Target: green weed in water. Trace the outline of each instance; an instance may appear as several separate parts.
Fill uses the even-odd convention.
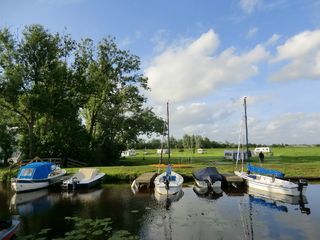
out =
[[[102,239],[117,240],[133,240],[138,239],[138,237],[125,230],[113,231],[111,226],[112,222],[110,218],[98,219],[84,219],[77,217],[65,217],[66,220],[74,223],[74,227],[72,231],[66,232],[64,237],[57,238],[53,238],[53,240],[76,240],[87,239],[98,240]],[[45,228],[47,229],[42,229],[39,233],[35,234],[31,234],[26,236],[19,236],[18,234],[17,240],[45,240],[49,239],[48,234],[51,229]]]

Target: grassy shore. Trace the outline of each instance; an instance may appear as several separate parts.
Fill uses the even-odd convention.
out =
[[[273,148],[273,155],[266,155],[263,167],[278,170],[284,172],[286,177],[291,179],[302,177],[312,179],[320,179],[320,147],[289,147],[285,148]],[[160,157],[156,154],[156,150],[149,150],[147,151],[137,151],[137,155],[123,159],[119,162],[118,166],[112,166],[98,167],[101,171],[106,173],[105,182],[111,183],[122,182],[129,182],[136,178],[139,175],[145,172],[149,172],[164,171],[167,160],[167,156],[164,156],[163,161],[164,164],[159,167],[158,165]],[[209,149],[203,154],[194,154],[190,151],[180,152],[177,149],[172,151],[170,162],[173,164],[174,171],[178,172],[184,176],[186,180],[192,179],[192,172],[205,166],[213,166],[217,168],[220,173],[232,173],[235,169],[235,163],[231,160],[226,160],[222,157],[225,149]],[[6,169],[2,168],[0,171],[0,180],[7,180],[16,174],[16,171],[9,173]],[[253,156],[250,162],[254,165],[260,166],[260,164],[257,156]],[[77,172],[77,168],[68,168],[66,172],[71,173]]]

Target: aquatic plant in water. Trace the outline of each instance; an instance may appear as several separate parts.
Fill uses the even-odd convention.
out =
[[[85,219],[77,217],[65,217],[66,220],[74,223],[74,227],[72,231],[66,232],[64,237],[57,238],[53,238],[53,240],[74,240],[87,239],[98,240],[102,239],[117,240],[133,240],[138,239],[138,237],[125,230],[113,231],[111,226],[112,222],[110,218],[98,219]],[[26,236],[18,236],[17,240],[41,240],[52,239],[47,236],[51,229],[47,228],[46,229],[42,229],[39,233],[35,234],[31,234]]]

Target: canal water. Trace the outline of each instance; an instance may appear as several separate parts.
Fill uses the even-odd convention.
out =
[[[132,233],[138,235],[140,239],[259,239],[319,239],[320,233],[319,223],[320,219],[319,196],[320,184],[309,184],[306,197],[298,198],[278,196],[266,196],[262,193],[245,189],[229,188],[214,192],[206,193],[201,193],[190,184],[185,186],[179,194],[169,198],[156,195],[151,191],[135,194],[131,190],[129,185],[104,185],[100,188],[84,191],[71,193],[45,189],[27,193],[14,194],[5,186],[0,186],[0,218],[7,218],[13,215],[21,220],[19,232],[24,235],[36,233],[45,228],[51,228],[51,237],[62,237],[64,232],[69,231],[71,227],[64,218],[68,216],[76,216],[84,218],[112,218],[114,230],[127,230]]]

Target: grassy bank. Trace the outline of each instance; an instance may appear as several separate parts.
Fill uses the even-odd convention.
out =
[[[303,148],[298,147],[292,148],[273,148],[273,155],[266,155],[263,167],[278,170],[284,172],[287,178],[292,178],[300,177],[309,178],[320,178],[320,147],[311,147]],[[155,150],[149,150],[147,151],[138,151],[136,156],[126,158],[121,160],[117,166],[113,166],[99,167],[101,171],[106,173],[106,176],[104,180],[106,183],[129,182],[136,178],[139,175],[145,172],[155,172],[159,170],[161,172],[165,170],[164,166],[158,168],[159,156]],[[205,166],[213,166],[217,168],[220,173],[232,173],[235,168],[235,163],[231,160],[225,160],[223,157],[223,153],[225,149],[208,149],[205,154],[193,154],[189,151],[185,152],[180,152],[177,150],[173,150],[171,156],[171,161],[174,165],[174,171],[175,171],[183,175],[187,180],[192,178],[192,172]],[[16,174],[16,171],[9,174],[7,170],[2,168],[0,171],[0,177],[1,181],[9,179]],[[252,164],[260,166],[258,158],[255,155],[251,160]],[[72,173],[78,170],[75,168],[67,168],[68,173]],[[167,156],[164,156],[163,164],[167,162]]]

